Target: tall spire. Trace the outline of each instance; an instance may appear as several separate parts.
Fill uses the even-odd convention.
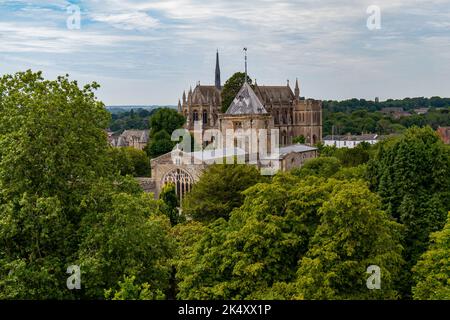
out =
[[[298,81],[298,77],[296,80],[295,91],[295,95],[296,99],[299,99],[300,93],[300,91]]]
[[[221,90],[221,81],[220,74],[219,57],[219,53],[217,49],[216,57],[216,61],[215,78],[215,87],[220,90]]]

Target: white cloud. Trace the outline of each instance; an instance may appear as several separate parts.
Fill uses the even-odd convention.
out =
[[[95,21],[107,23],[112,25],[117,28],[127,30],[141,30],[152,29],[158,26],[159,24],[158,20],[153,18],[145,13],[143,12],[129,12],[131,13],[111,14],[92,14],[91,19]]]
[[[132,36],[128,35],[116,35],[93,31],[72,30],[61,28],[42,26],[37,26],[8,22],[0,22],[0,34],[2,41],[0,48],[0,52],[36,52],[59,53],[69,53],[92,50],[93,48],[112,47],[126,43],[141,42],[148,42],[152,40],[151,38],[137,35]]]
[[[303,82],[317,84],[311,91],[320,97],[321,83],[326,83],[327,96],[333,95],[339,96],[339,90],[359,96],[374,90],[362,86],[358,79],[371,75],[392,87],[402,85],[389,82],[395,75],[410,69],[412,74],[420,67],[418,61],[425,57],[436,60],[444,71],[450,72],[448,57],[449,4],[447,0],[233,0],[87,0],[80,2],[82,17],[81,30],[66,30],[65,25],[67,0],[42,0],[0,1],[0,51],[7,55],[27,55],[13,61],[22,69],[28,62],[43,59],[51,63],[55,56],[64,63],[63,68],[102,74],[120,83],[125,78],[153,78],[157,88],[159,78],[178,87],[186,86],[188,81],[211,82],[215,48],[220,50],[224,78],[242,66],[242,47],[248,46],[252,75],[258,78],[258,82],[285,83],[287,77],[308,76]],[[381,7],[382,29],[375,32],[368,31],[366,25],[367,7],[374,4]],[[14,4],[12,11],[3,10],[3,5]],[[17,10],[17,3],[23,3],[23,9]],[[166,97],[162,102],[166,103],[175,97]]]

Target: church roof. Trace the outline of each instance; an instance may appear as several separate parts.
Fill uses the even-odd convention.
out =
[[[289,103],[295,98],[294,94],[289,86],[261,86],[255,85],[255,94],[257,95],[261,102],[265,104],[271,102],[269,101],[277,102],[281,100],[284,103]]]
[[[268,114],[268,113],[255,93],[251,87],[248,83],[244,83],[244,84],[228,109],[226,114],[232,115],[255,114]]]
[[[221,104],[220,97],[220,90],[215,87],[216,86],[210,85],[197,85],[194,90],[193,92],[192,99],[193,104],[205,104],[210,103],[206,101],[208,100],[213,102],[213,105],[219,105]]]
[[[126,140],[126,141],[137,140],[141,142],[148,142],[149,130],[125,130],[121,135],[120,137]]]

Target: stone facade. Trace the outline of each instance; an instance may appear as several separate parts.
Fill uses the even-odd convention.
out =
[[[260,162],[253,164],[249,164],[249,154],[239,148],[235,148],[231,151],[224,148],[225,149],[207,150],[187,153],[177,148],[171,152],[151,160],[152,174],[152,178],[139,179],[139,182],[146,192],[153,192],[157,198],[165,184],[171,182],[175,184],[178,196],[182,199],[184,195],[191,190],[193,184],[199,180],[202,173],[207,167],[213,163],[220,163],[227,155],[227,150],[230,152],[228,159],[232,159],[234,155],[242,156],[246,164],[252,165],[261,168]],[[279,154],[276,158],[264,159],[259,160],[270,160],[273,167],[277,167],[281,171],[288,171],[294,168],[300,167],[308,160],[317,157],[317,148],[299,144],[279,148]],[[227,161],[226,159],[222,165],[226,165]]]
[[[181,151],[172,151],[178,153],[175,162],[172,158],[172,152],[153,159],[151,161],[151,175],[154,182],[154,188],[155,197],[159,196],[160,191],[166,183],[173,182],[177,188],[177,193],[181,199],[183,195],[191,189],[193,184],[198,180],[202,172],[206,167],[206,165],[200,161],[193,161],[192,154],[185,153]]]

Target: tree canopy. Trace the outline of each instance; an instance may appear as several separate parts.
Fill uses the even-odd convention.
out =
[[[145,177],[150,176],[150,160],[145,151],[138,150],[132,147],[127,147],[115,148],[111,147],[109,150],[110,158],[111,156],[112,165],[115,171],[122,175],[131,175],[137,177]]]
[[[300,178],[287,174],[275,176],[271,183],[260,183],[246,190],[244,204],[233,211],[229,220],[219,219],[210,224],[197,236],[197,240],[186,249],[186,259],[180,261],[177,270],[179,288],[178,299],[257,299],[332,298],[355,297],[367,299],[380,297],[385,298],[396,298],[393,282],[402,262],[398,226],[380,209],[381,201],[361,182],[345,182],[315,177]],[[383,271],[384,290],[376,293],[367,289],[365,272],[368,265],[378,263]],[[322,267],[318,256],[320,248],[325,250]],[[329,282],[319,280],[329,278]]]
[[[132,179],[118,175],[109,156],[109,148],[105,131],[111,117],[102,104],[95,96],[96,83],[89,84],[81,88],[67,76],[59,77],[55,80],[45,80],[40,72],[27,71],[1,77],[0,84],[0,299],[102,299],[106,289],[120,290],[120,282],[125,277],[135,277],[137,286],[151,285],[154,292],[163,292],[167,289],[170,269],[167,264],[173,252],[172,242],[167,236],[170,224],[167,218],[158,212],[156,201],[143,194],[137,182]],[[81,274],[81,290],[69,290],[66,286],[68,266],[79,265]]]
[[[413,270],[416,284],[413,289],[414,299],[429,300],[450,300],[450,211],[449,213],[446,224],[442,230],[434,233],[431,236],[431,243],[429,248],[422,256]]]
[[[258,169],[252,166],[241,164],[212,164],[203,173],[199,180],[185,197],[183,203],[183,213],[188,216],[200,221],[212,221],[219,218],[223,218],[228,219],[229,215],[233,209],[240,206],[244,198],[242,192],[263,179]]]
[[[368,166],[368,176],[372,189],[378,192],[388,213],[404,225],[404,233],[405,259],[408,263],[407,270],[411,269],[415,264],[420,256],[427,249],[430,233],[440,230],[445,224],[447,213],[450,209],[450,155],[449,150],[442,142],[434,131],[430,128],[420,128],[414,127],[406,131],[402,136],[382,142],[378,145],[376,153]],[[404,294],[409,295],[412,283],[410,271],[405,271],[404,276]]]
[[[186,120],[184,116],[178,113],[177,110],[168,108],[161,108],[156,111],[150,118],[150,126],[151,130],[150,137],[154,138],[155,134],[163,130],[170,135],[171,135],[174,130],[180,128],[184,125]]]

